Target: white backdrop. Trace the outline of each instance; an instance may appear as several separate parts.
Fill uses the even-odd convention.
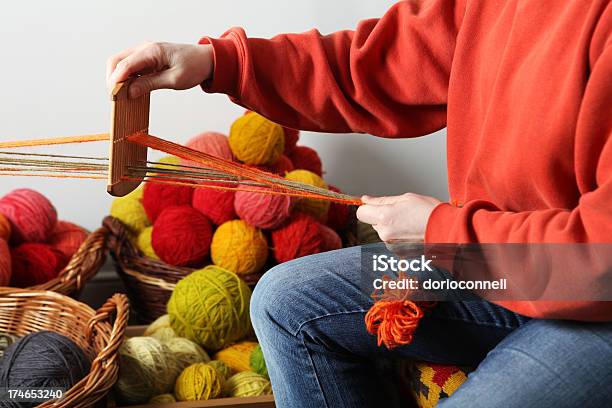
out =
[[[203,35],[219,35],[231,26],[244,26],[250,36],[268,37],[280,32],[301,32],[317,26],[323,33],[354,27],[360,19],[381,16],[394,1],[345,0],[341,1],[318,0],[300,1],[276,0],[172,1],[132,0],[81,1],[77,0],[27,1],[4,2],[0,16],[0,53],[2,60],[0,75],[0,140],[21,139],[104,132],[108,130],[110,109],[104,78],[106,58],[121,49],[145,41],[195,42]],[[413,140],[385,140],[364,135],[336,135],[303,133],[301,143],[317,148],[322,157],[327,180],[354,194],[392,194],[412,191],[447,199],[445,152],[445,134],[443,130],[432,136]],[[156,91],[152,97],[151,133],[181,142],[204,130],[227,131],[231,122],[243,112],[221,95],[207,96],[199,88],[186,91]],[[0,196],[17,187],[35,188],[48,196],[57,207],[61,218],[69,219],[91,229],[97,227],[109,208],[111,199],[105,192],[105,183],[101,181],[76,181],[1,177]],[[108,154],[104,142],[85,145],[43,150],[99,156]]]

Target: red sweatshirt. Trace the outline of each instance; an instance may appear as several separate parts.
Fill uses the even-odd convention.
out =
[[[429,243],[576,242],[612,242],[612,5],[606,0],[578,1],[556,0],[425,0],[399,2],[381,18],[362,21],[355,31],[343,31],[324,36],[315,30],[301,34],[280,35],[271,39],[248,38],[241,28],[230,29],[221,39],[203,38],[201,42],[213,44],[215,63],[213,80],[204,84],[205,91],[227,93],[234,101],[288,127],[325,132],[360,132],[391,138],[422,136],[447,126],[449,189],[452,202],[437,206],[430,218],[425,238]],[[514,311],[536,317],[591,319],[612,319],[612,304],[517,302],[503,304]]]

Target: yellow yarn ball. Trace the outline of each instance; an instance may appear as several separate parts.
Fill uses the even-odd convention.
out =
[[[196,343],[188,339],[180,337],[175,337],[162,342],[170,351],[173,354],[175,362],[180,372],[192,364],[204,362],[209,362],[210,358],[206,352]]]
[[[224,362],[220,360],[212,360],[208,362],[208,364],[215,368],[215,369],[218,373],[223,379],[224,381],[228,379],[232,374],[232,372],[229,366]]]
[[[193,272],[178,282],[170,298],[167,307],[171,325],[178,336],[188,338],[208,350],[218,350],[244,337],[250,330],[251,326],[249,312],[249,306],[251,295],[251,289],[235,274],[215,265],[210,265],[201,270]]]
[[[252,112],[245,115],[239,118],[232,124],[229,137],[229,145],[236,158],[245,163],[253,165],[270,165],[275,163],[280,157],[284,150],[285,141],[283,128],[279,125],[256,113]]]
[[[160,316],[147,327],[144,332],[144,336],[150,336],[158,330],[166,327],[170,327],[170,322],[169,315],[167,314],[163,314],[165,315]]]
[[[212,399],[218,397],[221,393],[223,385],[222,379],[214,368],[208,364],[204,363],[196,363],[186,368],[179,376],[176,381],[174,392],[175,396],[178,401],[195,401]]]
[[[224,386],[224,395],[231,397],[247,397],[264,395],[268,395],[272,394],[271,382],[265,376],[248,371],[243,371],[234,375],[227,380]]]
[[[148,403],[152,405],[165,404],[175,403],[176,399],[174,398],[173,394],[167,393],[166,394],[162,394],[155,396],[154,397],[150,399]]]
[[[158,260],[160,259],[155,252],[152,246],[152,236],[153,228],[154,227],[150,226],[141,231],[137,237],[136,244],[138,248],[144,255],[150,258]]]
[[[211,258],[214,263],[239,275],[244,275],[259,272],[265,264],[268,256],[268,244],[266,239],[261,231],[242,220],[233,220],[226,222],[217,228],[213,236],[211,246]]]
[[[163,343],[167,342],[169,340],[177,337],[175,332],[174,331],[171,327],[166,327],[158,329],[150,336],[158,340]]]
[[[178,157],[174,156],[165,156],[161,158],[160,158],[153,167],[171,169],[176,168],[173,166],[181,165],[180,160]]]
[[[110,213],[114,217],[118,219],[127,228],[129,232],[135,235],[139,234],[143,230],[151,225],[150,221],[141,202],[139,200],[126,196],[124,197],[120,197],[113,200]]]
[[[156,339],[142,336],[130,338],[126,340],[120,348],[119,353],[120,368],[119,375],[115,388],[120,399],[124,404],[144,404],[154,396],[171,391],[174,381],[178,372],[172,356],[168,348]]]
[[[299,211],[309,214],[322,221],[326,220],[330,205],[329,201],[306,198],[301,198],[296,203],[294,208]],[[322,178],[316,174],[307,170],[299,169],[287,173],[285,177],[286,179],[304,183],[321,188],[328,189],[328,186]]]
[[[219,351],[213,357],[213,359],[222,361],[234,372],[250,371],[250,358],[251,354],[258,344],[258,342],[246,341],[235,344]]]
[[[124,198],[128,198],[137,200],[142,201],[144,193],[144,189],[143,185],[141,185],[131,192],[127,194]]]

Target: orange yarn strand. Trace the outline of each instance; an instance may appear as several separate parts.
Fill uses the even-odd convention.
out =
[[[75,136],[55,138],[37,139],[20,141],[0,142],[0,148],[14,148],[25,147],[42,146],[55,145],[101,141],[108,141],[110,136],[107,132],[102,134],[98,134]]]

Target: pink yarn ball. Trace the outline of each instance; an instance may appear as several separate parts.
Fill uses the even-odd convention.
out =
[[[55,208],[49,200],[43,195],[31,189],[17,189],[6,195],[0,201],[0,212],[10,221],[12,229],[12,241],[17,243],[24,242],[44,242],[46,241],[57,222],[57,213]]]
[[[185,146],[198,151],[203,152],[222,159],[230,161],[234,160],[233,154],[229,146],[228,137],[223,134],[215,132],[204,132],[190,139],[185,145]],[[184,159],[181,159],[181,165],[190,166],[202,167],[202,164]]]
[[[329,227],[325,225],[321,224],[320,226],[320,230],[323,243],[322,247],[323,251],[330,251],[342,248],[342,241],[339,235],[334,230]]]
[[[0,286],[6,286],[10,283],[12,270],[11,267],[11,258],[10,251],[9,247],[7,243],[4,239],[0,238]]]
[[[235,195],[235,191],[229,190],[224,190],[202,187],[200,188],[196,188],[193,195],[192,204],[193,208],[199,211],[205,215],[216,225],[220,225],[226,222],[237,218],[237,217],[234,207]]]
[[[290,216],[292,202],[291,198],[287,196],[266,194],[243,190],[265,190],[261,187],[246,187],[237,191],[235,196],[234,205],[237,215],[249,224],[255,227],[263,229],[272,229],[281,225]]]
[[[49,245],[63,253],[67,259],[71,259],[81,246],[88,236],[88,232],[83,228],[75,224],[65,221],[58,221],[47,242]]]

